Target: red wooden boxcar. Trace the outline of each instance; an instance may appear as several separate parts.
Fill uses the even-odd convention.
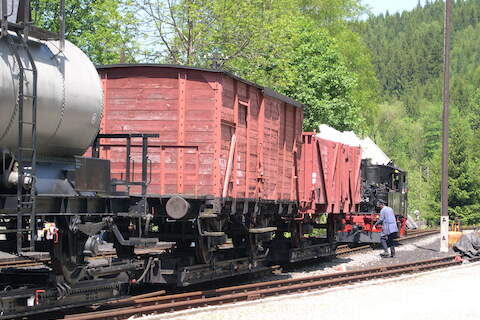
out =
[[[201,243],[207,238],[206,252],[224,236],[232,237],[235,244],[241,246],[248,241],[253,248],[260,239],[268,239],[276,228],[272,226],[274,217],[279,211],[294,214],[299,192],[296,170],[300,157],[302,138],[303,109],[301,104],[285,96],[225,72],[179,66],[147,65],[118,65],[100,66],[98,70],[103,84],[105,112],[102,124],[102,133],[158,133],[160,138],[150,139],[149,154],[150,167],[148,193],[150,197],[160,199],[159,208],[154,216],[161,230],[162,240],[174,240],[179,245],[189,246],[192,240]],[[112,174],[120,179],[125,175],[125,147],[111,147],[101,155],[111,160]],[[141,170],[131,163],[132,180],[140,180]],[[141,149],[132,149],[133,161],[140,163]],[[209,259],[204,250],[202,260]],[[192,239],[192,228],[197,231]],[[196,222],[187,223],[197,217]]]
[[[102,125],[102,133],[160,133],[160,138],[150,140],[160,148],[151,148],[149,155],[152,165],[152,178],[147,191],[151,194],[181,194],[204,196],[296,201],[294,174],[295,157],[299,157],[302,130],[303,112],[300,104],[267,88],[261,87],[228,73],[169,65],[111,65],[98,68],[103,84],[105,96],[105,112]],[[112,162],[113,174],[119,175],[124,172],[124,150],[112,147],[108,155]],[[140,169],[134,171],[139,175]]]

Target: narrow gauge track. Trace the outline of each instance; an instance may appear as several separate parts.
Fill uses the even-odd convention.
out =
[[[122,319],[136,314],[149,313],[163,313],[190,309],[196,307],[201,307],[261,299],[272,296],[303,292],[344,285],[374,279],[391,277],[457,265],[463,262],[456,255],[446,257],[388,266],[377,267],[360,270],[300,278],[280,280],[209,290],[170,295],[164,296],[163,292],[159,292],[159,296],[139,297],[126,300],[121,300],[110,305],[116,309],[69,315],[65,319],[74,320],[111,319]]]
[[[148,298],[152,299],[160,296],[164,296],[166,292],[164,291],[157,291],[155,292],[150,292],[142,295],[138,295],[125,298],[118,300],[114,300],[109,302],[105,302],[109,308],[121,308],[134,304],[134,303],[143,301],[143,299]],[[367,250],[371,249],[371,245],[349,248],[345,245],[346,246],[342,245],[337,248],[337,254],[342,256],[359,251],[363,250]],[[400,239],[400,241],[412,239],[433,234],[438,232],[438,230],[429,230],[425,231],[419,231],[412,233],[407,237]],[[179,295],[186,297],[186,299],[194,299],[189,295],[192,293],[183,293]],[[114,256],[114,252],[104,252],[104,257],[109,255]],[[51,312],[54,310],[50,310],[40,311],[36,315],[41,315],[45,312]],[[24,262],[32,263],[31,259]],[[93,313],[88,313],[88,315],[93,315]],[[12,262],[9,262],[10,266]],[[99,306],[98,302],[96,305]],[[0,264],[0,269],[2,268]],[[102,307],[106,306],[104,304]]]
[[[336,254],[338,256],[343,256],[362,251],[364,251],[372,249],[372,245],[362,245],[354,247],[350,247],[347,245],[340,245],[337,247]],[[410,240],[432,235],[439,232],[438,228],[432,230],[424,230],[414,231],[410,232],[407,236],[400,238],[396,239],[396,241],[400,242],[404,242]]]
[[[10,259],[0,260],[0,269],[5,268],[12,268],[27,267],[36,266],[50,262],[50,258],[35,258],[23,259]],[[344,256],[355,252],[367,250],[371,249],[371,245],[363,245],[351,248],[346,245],[341,245],[337,247],[336,255],[340,255]],[[397,241],[401,242],[417,238],[426,236],[437,233],[439,231],[435,229],[436,230],[416,231],[410,232],[410,234],[402,238],[397,239]],[[106,251],[101,253],[95,257],[89,258],[90,260],[112,258],[116,257],[115,251]],[[163,246],[158,248],[162,250],[169,248],[167,246]],[[146,250],[145,253],[149,253]]]

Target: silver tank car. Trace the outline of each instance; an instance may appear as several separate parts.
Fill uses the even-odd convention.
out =
[[[65,49],[61,53],[58,41],[49,41],[29,40],[28,45],[38,70],[37,93],[37,154],[42,157],[66,157],[83,154],[90,145],[98,132],[103,110],[103,96],[99,76],[94,66],[87,56],[77,47],[68,41],[65,42]],[[17,148],[18,130],[18,102],[19,68],[5,38],[1,38],[0,46],[0,148],[8,149],[15,153]],[[31,98],[26,97],[24,101],[24,122],[31,119],[32,102]],[[32,73],[25,70],[25,95],[32,95]],[[24,138],[25,144],[31,145],[31,127],[27,125],[24,129]],[[25,67],[29,68],[26,52],[20,48],[19,52]]]

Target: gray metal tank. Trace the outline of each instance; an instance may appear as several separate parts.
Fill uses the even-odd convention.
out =
[[[28,44],[38,70],[37,99],[37,151],[39,156],[66,157],[83,154],[90,145],[98,132],[103,110],[103,96],[101,84],[97,71],[91,61],[78,47],[67,41],[63,53],[59,49],[59,41],[50,41],[30,40]],[[0,44],[0,147],[15,152],[17,147],[18,131],[18,101],[19,69],[13,54],[10,50],[6,38],[1,38]],[[24,107],[24,121],[31,121],[32,99],[25,98]],[[32,73],[25,70],[25,95],[32,95]],[[24,124],[24,146],[30,145],[31,137],[31,126]],[[19,47],[19,52],[24,65],[29,68],[26,52]]]

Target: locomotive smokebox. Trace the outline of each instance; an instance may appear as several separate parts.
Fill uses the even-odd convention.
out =
[[[166,210],[167,214],[170,218],[178,220],[183,218],[187,215],[189,210],[190,210],[190,204],[183,198],[179,196],[174,196],[168,200],[166,206]]]
[[[64,51],[59,50],[60,46],[58,41],[51,41],[29,40],[28,45],[37,69],[37,152],[39,156],[45,156],[66,157],[83,154],[90,145],[98,132],[103,110],[103,97],[101,85],[96,69],[89,59],[81,50],[66,40]],[[11,34],[12,44],[6,37],[0,38],[0,148],[5,148],[17,154],[18,142],[18,129],[20,69],[14,54],[10,48],[15,47],[25,68],[24,90],[23,121],[30,122],[32,118],[33,84],[33,75],[26,50],[20,45],[22,40]],[[23,129],[24,145],[31,145],[31,126],[24,124]]]

